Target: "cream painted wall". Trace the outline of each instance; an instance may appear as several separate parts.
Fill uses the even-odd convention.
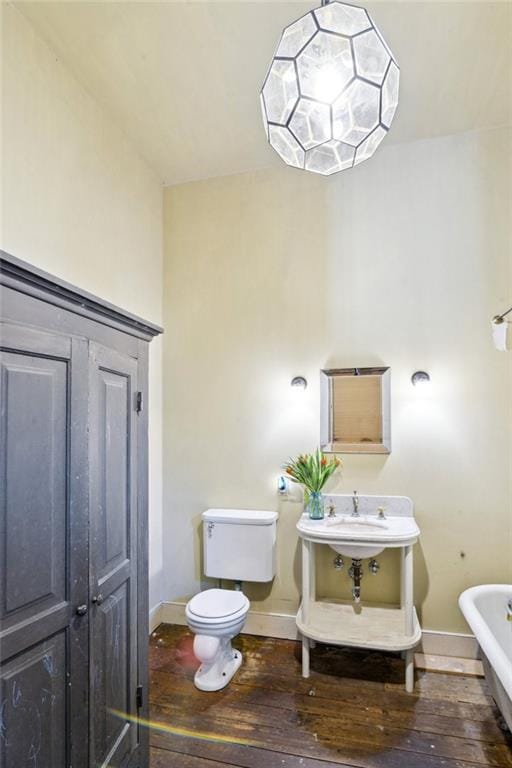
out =
[[[280,465],[288,456],[314,448],[318,441],[319,371],[323,366],[391,365],[393,451],[390,456],[346,456],[337,490],[410,495],[423,533],[415,554],[416,596],[424,628],[452,632],[466,629],[457,607],[457,596],[467,585],[512,579],[512,485],[512,356],[493,350],[488,319],[512,299],[512,149],[510,129],[496,129],[383,148],[371,161],[329,180],[283,168],[210,180],[166,189],[164,211],[165,268],[164,409],[164,521],[165,599],[185,599],[201,586],[200,512],[210,505],[279,508],[278,573],[273,586],[247,586],[254,608],[291,613],[297,608],[299,575],[295,523],[301,511],[299,504],[279,503],[275,490]],[[398,587],[395,556],[383,556],[380,576],[364,578],[363,593],[375,599],[396,599]],[[348,595],[349,579],[330,568],[332,552],[324,551],[319,588],[324,595]],[[409,382],[412,371],[429,370],[433,381],[428,395],[421,397]],[[302,398],[296,399],[288,383],[295,374],[306,375],[310,384]]]
[[[109,120],[98,105],[68,72],[56,56],[36,34],[28,22],[13,7],[2,3],[2,247],[9,252],[151,321],[162,323],[162,185],[125,137]],[[150,360],[150,604],[155,606],[162,598],[162,513],[161,342],[158,338],[151,343]]]
[[[151,343],[150,426],[151,603],[191,595],[201,582],[199,513],[209,505],[278,506],[275,485],[281,462],[288,456],[315,446],[318,438],[318,369],[327,365],[389,364],[393,372],[393,452],[390,457],[348,456],[338,490],[408,494],[414,499],[423,535],[416,559],[417,597],[426,629],[463,629],[455,599],[464,586],[483,581],[511,579],[511,434],[511,357],[493,351],[489,337],[488,317],[511,302],[511,138],[504,129],[383,148],[372,161],[330,180],[279,168],[167,189],[165,203],[166,276],[165,291],[165,520],[161,516],[161,343]],[[162,322],[162,196],[160,183],[132,146],[15,9],[3,3],[2,100],[2,248],[155,322]],[[295,527],[299,505],[280,504],[278,575],[273,585],[248,589],[255,607],[292,613],[297,606],[299,573]],[[362,584],[367,596],[385,599],[397,593],[394,557],[383,557],[381,575]],[[348,578],[331,570],[325,552],[320,587],[325,594],[348,594]],[[425,366],[433,378],[430,395],[421,401],[408,382],[411,371]],[[301,400],[293,399],[288,380],[295,374],[306,374],[311,384]]]

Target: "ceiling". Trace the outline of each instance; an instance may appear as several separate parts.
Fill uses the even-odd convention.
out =
[[[259,110],[259,89],[282,28],[317,4],[278,2],[76,2],[21,2],[16,4],[82,84],[98,100],[129,137],[166,185],[256,169],[281,162],[266,143]],[[365,3],[401,66],[401,101],[387,144],[512,123],[512,2],[372,2]]]

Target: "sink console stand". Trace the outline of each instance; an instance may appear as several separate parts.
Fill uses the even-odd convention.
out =
[[[393,547],[401,549],[401,578],[400,605],[362,603],[356,604],[350,601],[317,599],[316,582],[315,546],[346,542],[346,538],[336,540],[323,538],[320,532],[303,530],[309,526],[298,523],[298,529],[302,542],[302,599],[295,622],[302,637],[302,674],[306,679],[310,673],[310,650],[318,642],[326,644],[388,651],[401,652],[405,659],[405,689],[411,693],[414,688],[414,648],[421,640],[421,629],[413,602],[413,546],[418,537],[398,542],[387,542],[383,548]],[[412,515],[412,502],[408,499],[410,506],[404,505],[401,515]],[[405,497],[387,497],[386,501],[393,499],[405,501]]]

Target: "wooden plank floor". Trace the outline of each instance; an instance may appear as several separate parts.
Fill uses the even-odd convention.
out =
[[[385,768],[512,768],[512,739],[499,728],[497,711],[482,678],[418,671],[415,692],[407,695],[403,687],[403,661],[392,655],[319,646],[312,652],[312,675],[307,681],[300,676],[300,643],[242,635],[233,642],[243,655],[244,663],[227,689],[214,693],[199,692],[192,684],[196,663],[192,651],[192,636],[185,627],[161,625],[152,636],[150,658],[151,690],[151,720],[156,721],[151,733],[151,768]]]

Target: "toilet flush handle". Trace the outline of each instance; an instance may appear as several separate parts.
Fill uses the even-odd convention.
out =
[[[208,525],[207,530],[208,528],[208,538],[211,538],[213,534],[214,523],[213,522],[209,522]]]

